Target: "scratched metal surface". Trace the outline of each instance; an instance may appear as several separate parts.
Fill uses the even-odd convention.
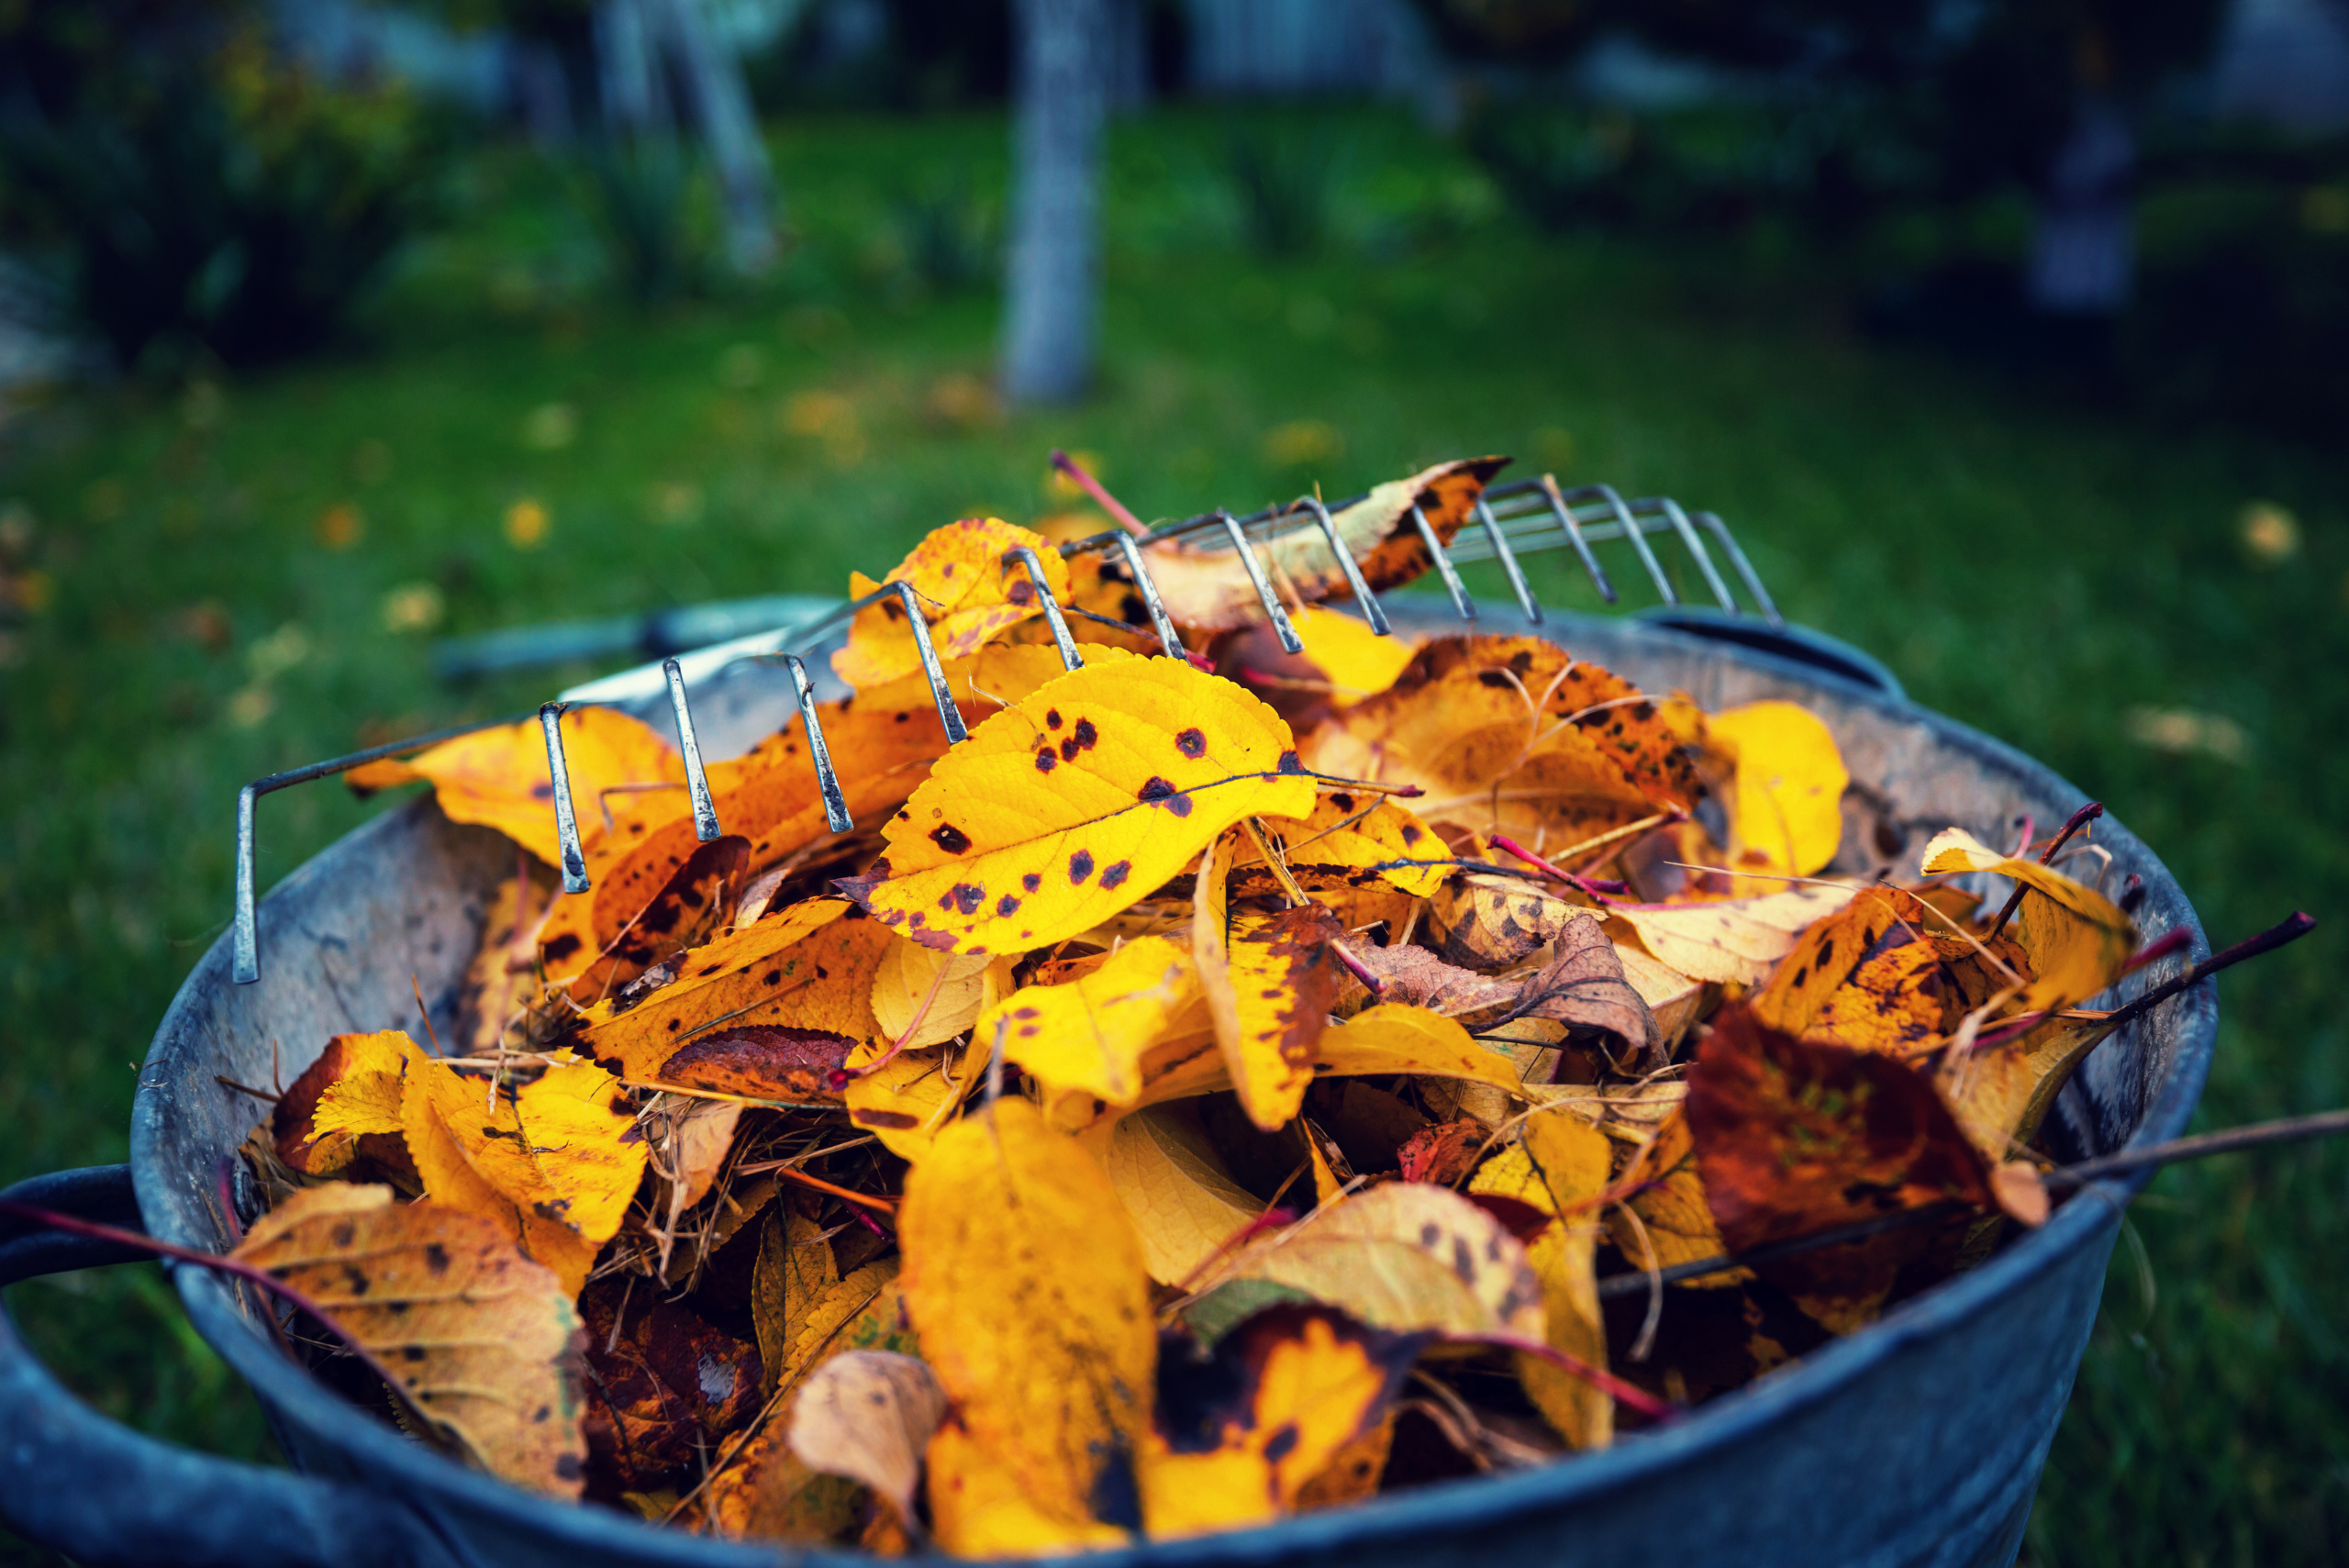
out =
[[[2011,1562],[2093,1318],[2128,1183],[2084,1191],[2040,1231],[1854,1334],[1654,1432],[1630,1437],[1608,1451],[1514,1474],[1441,1485],[1255,1530],[1094,1555],[1097,1568],[1166,1568],[1193,1563],[1402,1568],[1589,1562],[1621,1568],[1735,1558],[1748,1564],[2002,1565]],[[407,1025],[412,975],[444,1022],[482,921],[485,893],[512,860],[502,838],[450,823],[417,801],[358,829],[288,878],[262,905],[262,980],[232,986],[225,939],[192,973],[155,1040],[135,1106],[132,1166],[144,1220],[157,1235],[200,1248],[223,1245],[222,1181],[257,1106],[214,1080],[296,1073],[335,1032]],[[261,1393],[287,1451],[369,1540],[340,1543],[352,1560],[380,1557],[390,1540],[413,1561],[501,1564],[720,1563],[834,1558],[707,1541],[529,1497],[439,1457],[315,1384],[281,1353],[209,1273],[182,1269],[177,1281],[198,1329]],[[1952,822],[1998,840],[2020,813],[2055,822],[2082,802],[2077,790],[2010,749],[1902,701],[1778,659],[1631,621],[1553,616],[1544,632],[1653,690],[1685,689],[1707,706],[1776,695],[1805,701],[1832,727],[1863,792],[1854,828],[1868,853],[1913,861],[1925,835]],[[2162,1008],[2100,1050],[2060,1104],[2050,1135],[2067,1158],[2178,1134],[2201,1090],[2216,1019],[2206,986]],[[2208,952],[2188,900],[2149,850],[2110,817],[2096,828],[2119,879],[2133,872],[2147,884],[2138,917],[2149,937],[2180,925],[2195,933],[2188,951],[2123,988],[2154,982]],[[705,746],[713,757],[739,751],[788,717],[791,693],[778,673],[748,668],[706,703]],[[214,1509],[250,1508],[250,1562],[311,1562],[324,1551],[317,1529],[272,1531],[262,1510],[285,1501],[247,1467],[214,1465]],[[1388,606],[1405,630],[1454,631],[1448,608],[1397,597]],[[81,1543],[91,1560],[131,1561],[95,1538]],[[1520,629],[1516,616],[1488,606],[1483,629]]]

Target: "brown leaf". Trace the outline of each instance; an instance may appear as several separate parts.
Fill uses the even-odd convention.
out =
[[[1523,985],[1508,1018],[1544,1018],[1568,1026],[1570,1041],[1582,1033],[1600,1036],[1610,1058],[1626,1062],[1641,1053],[1657,1066],[1663,1062],[1663,1036],[1653,1012],[1625,976],[1624,966],[1598,921],[1586,914],[1564,924],[1553,940],[1555,956]]]
[[[1380,485],[1358,504],[1332,517],[1374,591],[1408,581],[1432,565],[1410,512],[1416,500],[1444,543],[1457,532],[1486,482],[1508,462],[1507,458],[1490,457],[1442,463],[1407,479]],[[1145,546],[1143,557],[1171,617],[1184,628],[1225,631],[1250,624],[1264,613],[1247,578],[1239,571],[1223,535],[1210,533],[1191,540],[1160,540]],[[1318,526],[1308,526],[1257,547],[1269,575],[1308,603],[1351,597],[1351,591]],[[1124,609],[1130,580],[1122,564],[1109,565],[1105,559],[1095,585],[1087,587],[1083,607],[1116,617]],[[1146,625],[1137,601],[1130,624]]]
[[[1455,1020],[1464,1029],[1475,1030],[1508,1016],[1520,998],[1521,982],[1486,976],[1447,963],[1422,947],[1405,945],[1382,948],[1362,947],[1354,956],[1385,984],[1376,1000],[1384,1004],[1419,1006]],[[1355,992],[1356,997],[1367,996],[1367,992]]]
[[[571,982],[572,997],[590,1006],[666,959],[706,942],[729,922],[747,879],[750,842],[739,835],[729,835],[698,846],[650,898],[608,920],[612,932],[596,958]],[[624,888],[607,881],[595,889],[600,901],[615,902],[629,896]],[[607,925],[605,910],[597,910],[598,929]]]
[[[638,1490],[660,1473],[681,1465],[755,1414],[761,1397],[762,1370],[758,1347],[728,1335],[678,1304],[662,1299],[651,1282],[616,1276],[599,1280],[583,1291],[578,1307],[585,1327],[589,1387],[585,1429],[591,1456]]]
[[[334,1036],[313,1063],[288,1086],[272,1111],[271,1129],[278,1158],[292,1171],[317,1178],[335,1176],[347,1181],[384,1180],[412,1195],[421,1192],[421,1183],[398,1130],[399,1069],[414,1046],[403,1030],[378,1034]],[[329,1088],[363,1073],[373,1076],[387,1106],[387,1120],[376,1130],[320,1132],[316,1118],[320,1101]]]
[[[1982,1208],[1994,1207],[1987,1165],[1961,1129],[1927,1076],[1892,1057],[1800,1040],[1762,1025],[1742,1006],[1718,1015],[1691,1073],[1687,1115],[1709,1207],[1730,1250],[1740,1251],[1898,1211],[1952,1200]],[[1831,1327],[1842,1328],[1874,1313],[1903,1264],[1922,1254],[1940,1233],[1921,1225],[1844,1246],[1813,1249],[1767,1266],[1763,1272]]]
[[[490,1221],[427,1202],[398,1205],[386,1186],[335,1184],[296,1192],[255,1223],[232,1255],[301,1291],[396,1374],[413,1407],[495,1474],[531,1490],[575,1499],[585,1475],[580,1430],[582,1335],[578,1318],[553,1272],[527,1260]]]
[[[1201,864],[1193,927],[1193,957],[1225,1065],[1243,1107],[1259,1129],[1274,1131],[1293,1117],[1311,1079],[1315,1043],[1320,1038],[1336,997],[1340,970],[1329,948],[1344,931],[1328,909],[1313,902],[1270,917],[1229,917],[1221,872],[1226,838],[1210,846]]]
[[[818,1029],[767,1026],[724,1029],[697,1038],[662,1062],[657,1077],[662,1082],[766,1100],[791,1101],[837,1098],[833,1077],[857,1042],[846,1036]]]
[[[1560,932],[1568,921],[1587,912],[1587,908],[1523,879],[1494,874],[1464,873],[1447,878],[1432,895],[1428,911],[1428,937],[1445,962],[1468,969],[1487,972],[1515,966]]]
[[[928,1364],[915,1357],[884,1351],[849,1351],[831,1357],[804,1379],[794,1402],[787,1437],[792,1451],[811,1469],[859,1481],[890,1502],[908,1528],[919,1529],[915,1499],[924,1451],[948,1409],[948,1397]]]

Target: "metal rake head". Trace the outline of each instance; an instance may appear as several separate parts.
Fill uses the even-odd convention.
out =
[[[1745,614],[1707,549],[1706,535],[1718,543],[1763,617],[1776,629],[1785,623],[1769,594],[1722,519],[1709,512],[1688,514],[1669,496],[1626,501],[1604,484],[1566,489],[1549,474],[1486,489],[1474,504],[1475,533],[1462,528],[1448,550],[1416,503],[1412,523],[1462,620],[1475,622],[1479,614],[1456,569],[1459,561],[1497,560],[1528,621],[1544,618],[1519,558],[1525,553],[1568,547],[1605,602],[1618,603],[1619,595],[1592,546],[1626,540],[1664,606],[1679,606],[1680,597],[1648,539],[1653,533],[1677,538],[1723,612]],[[563,887],[573,895],[592,888],[572,796],[560,719],[573,706],[618,705],[667,690],[698,839],[706,843],[723,834],[692,719],[685,665],[705,680],[740,662],[781,662],[791,675],[830,832],[847,832],[854,826],[820,727],[813,688],[800,653],[818,647],[863,609],[893,598],[906,613],[943,730],[952,743],[968,738],[917,595],[909,584],[895,581],[809,622],[665,660],[649,688],[642,671],[579,686],[537,710],[547,747]],[[1120,528],[1063,547],[1063,555],[1116,552],[1132,579],[1164,656],[1184,659],[1186,651],[1145,562],[1144,544],[1173,540],[1234,553],[1282,647],[1294,655],[1304,648],[1257,550],[1300,528],[1320,532],[1373,633],[1391,636],[1391,622],[1339,529],[1332,508],[1314,495],[1242,517],[1220,508],[1152,528],[1143,537]],[[269,775],[244,786],[238,797],[232,978],[250,984],[260,976],[255,879],[255,806],[261,795],[527,718],[518,716],[425,734]],[[1076,670],[1083,661],[1066,614],[1108,619],[1057,602],[1035,550],[1020,545],[1002,556],[1001,571],[1021,570],[1033,590],[1064,667]]]

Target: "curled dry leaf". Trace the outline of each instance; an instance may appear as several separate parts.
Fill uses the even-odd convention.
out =
[[[345,776],[351,788],[362,794],[420,780],[431,782],[440,810],[451,820],[496,828],[550,866],[562,868],[552,807],[553,791],[542,726],[535,718],[462,736],[430,748],[407,762],[386,760],[352,768]],[[579,706],[563,713],[559,720],[574,813],[581,824],[600,820],[603,793],[618,786],[651,784],[685,785],[682,760],[652,729],[623,713],[603,706]]]
[[[397,1377],[410,1406],[489,1471],[529,1490],[576,1498],[585,1473],[581,1435],[583,1335],[569,1296],[551,1272],[522,1256],[494,1223],[431,1202],[396,1204],[390,1187],[337,1183],[294,1193],[257,1221],[232,1255],[301,1291]]]
[[[766,1026],[726,1027],[695,1038],[660,1064],[658,1082],[771,1102],[801,1103],[836,1097],[835,1078],[858,1043],[846,1036],[822,1030]]]
[[[399,1106],[406,1065],[417,1048],[403,1030],[333,1036],[317,1059],[288,1087],[273,1110],[272,1124],[277,1155],[290,1170],[316,1178],[369,1179],[373,1173],[397,1171],[406,1178],[396,1183],[413,1193],[420,1186],[400,1135]]]
[[[1172,1357],[1161,1364],[1156,1442],[1142,1473],[1144,1517],[1152,1537],[1165,1539],[1268,1522],[1297,1507],[1300,1496],[1353,1442],[1380,1425],[1432,1334],[1389,1332],[1368,1327],[1327,1306],[1290,1305],[1263,1310],[1227,1334],[1195,1362]]]
[[[571,983],[572,999],[590,1006],[665,960],[705,943],[729,923],[747,881],[750,843],[737,834],[697,844],[696,850],[651,895],[618,919],[594,959]],[[613,884],[604,883],[595,889],[600,898],[615,891]]]
[[[1428,913],[1428,932],[1436,952],[1449,963],[1485,973],[1516,966],[1557,935],[1567,922],[1589,912],[1587,905],[1575,903],[1528,880],[1500,874],[1463,873],[1445,878],[1431,894]]]
[[[995,517],[964,519],[932,531],[880,583],[852,573],[849,596],[860,598],[886,583],[907,582],[922,603],[928,633],[941,661],[972,656],[1000,634],[1042,614],[1041,602],[1024,567],[1003,561],[1005,553],[1022,545],[1036,551],[1047,584],[1056,598],[1066,599],[1070,589],[1069,568],[1058,550],[1041,535]],[[860,691],[918,672],[921,663],[903,606],[894,595],[856,613],[845,646],[832,656],[832,669],[841,681]]]
[[[2000,855],[1955,827],[1937,835],[1927,846],[1923,865],[1928,875],[1980,871],[2011,878],[2027,890],[2009,929],[2029,958],[2034,977],[2017,1004],[2024,1010],[2054,1009],[2076,1004],[2099,994],[2119,978],[2137,945],[2136,929],[2127,915],[2094,889],[2036,862]]]
[[[1225,828],[1249,815],[1302,816],[1312,808],[1313,782],[1298,772],[1288,728],[1266,706],[1235,687],[1170,659],[1130,660],[1073,671],[984,722],[937,769],[887,828],[887,854],[843,888],[885,923],[928,947],[970,953],[1030,951],[1081,933],[1145,895],[1175,873]]]
[[[1804,1034],[1828,1000],[1850,977],[1865,957],[1889,933],[1901,927],[1920,935],[1940,920],[1911,893],[1887,886],[1875,886],[1860,891],[1840,909],[1813,919],[1801,931],[1766,983],[1750,999],[1753,1018],[1771,1028],[1798,1036]]]
[[[1411,515],[1414,503],[1425,513],[1440,541],[1447,543],[1461,526],[1486,482],[1508,461],[1500,456],[1442,463],[1408,479],[1383,484],[1353,506],[1334,513],[1332,519],[1374,592],[1409,580],[1432,565]],[[1171,617],[1183,628],[1212,631],[1235,629],[1261,618],[1262,609],[1246,577],[1236,570],[1228,538],[1212,532],[1192,539],[1152,541],[1144,548],[1145,562]],[[1307,603],[1350,596],[1351,589],[1330,550],[1326,536],[1307,517],[1307,525],[1256,547],[1268,575]],[[1083,606],[1145,626],[1139,603],[1123,615],[1130,581],[1122,567],[1104,565]]]
[[[948,1397],[927,1363],[913,1356],[885,1351],[849,1351],[831,1357],[803,1379],[794,1404],[786,1439],[793,1452],[810,1469],[859,1481],[892,1505],[908,1529],[919,1529],[915,1501],[924,1450],[947,1412]]]
[[[1098,1539],[1097,1524],[1127,1530],[1140,1526],[1134,1470],[1147,1435],[1157,1350],[1144,1257],[1109,1179],[1075,1141],[1051,1130],[1032,1105],[1005,1097],[985,1113],[949,1126],[909,1175],[900,1219],[904,1296],[925,1355],[955,1404],[960,1424],[941,1428],[930,1451],[934,1478],[943,1470],[948,1487],[930,1491],[941,1541],[954,1551],[985,1536],[955,1511],[954,1488],[980,1486],[974,1474],[1008,1473],[1030,1510],[1062,1525],[1065,1545]]]

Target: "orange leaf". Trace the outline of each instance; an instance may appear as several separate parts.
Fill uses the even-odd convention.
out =
[[[1314,1050],[1336,998],[1341,971],[1329,945],[1345,933],[1329,909],[1314,902],[1271,916],[1228,916],[1222,840],[1204,856],[1197,880],[1192,955],[1225,1066],[1247,1114],[1264,1131],[1275,1130],[1294,1117],[1312,1077]]]
[[[1041,602],[1023,565],[1003,562],[1004,553],[1022,544],[1035,550],[1052,595],[1064,600],[1069,593],[1069,570],[1055,548],[1041,535],[994,517],[962,520],[932,531],[883,582],[909,584],[922,603],[930,637],[941,660],[967,657],[1005,631],[1041,614]],[[893,595],[856,614],[844,647],[832,656],[833,673],[859,691],[919,672],[921,662],[902,606]],[[852,574],[851,597],[862,597],[880,585],[858,574]]]

